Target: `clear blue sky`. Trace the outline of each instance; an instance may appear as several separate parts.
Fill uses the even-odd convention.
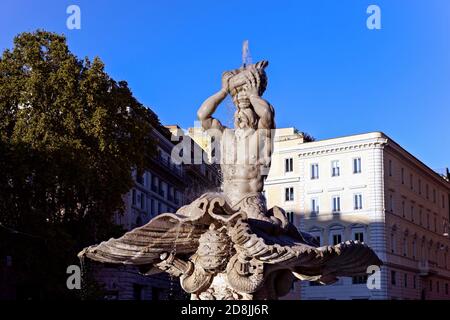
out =
[[[294,126],[320,139],[371,131],[383,131],[432,168],[444,168],[450,164],[450,0],[363,0],[255,1],[251,0],[201,1],[75,1],[43,1],[3,0],[0,4],[0,51],[12,47],[13,36],[21,32],[40,28],[66,34],[71,51],[81,58],[99,56],[106,64],[107,71],[115,80],[126,80],[139,101],[150,107],[157,113],[164,124],[178,124],[185,128],[192,126],[196,116],[196,110],[205,98],[220,88],[220,76],[222,71],[240,66],[242,41],[248,38],[253,61],[266,59],[271,62],[268,68],[269,84],[265,97],[276,107],[277,127]],[[382,30],[368,30],[366,26],[366,9],[371,3],[381,6]],[[66,7],[75,3],[81,7],[81,30],[67,30],[66,25]],[[223,107],[220,112],[223,117],[230,117],[230,111]]]

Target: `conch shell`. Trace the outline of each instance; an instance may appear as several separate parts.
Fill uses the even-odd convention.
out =
[[[267,77],[264,69],[268,66],[268,61],[263,60],[255,64],[249,65],[245,67],[241,67],[240,69],[236,69],[228,72],[232,75],[229,81],[229,86],[230,94],[233,96],[242,90],[244,90],[247,78],[248,73],[250,72],[249,69],[253,67],[257,70],[260,76],[261,81],[259,90],[261,95],[265,91],[267,84]]]

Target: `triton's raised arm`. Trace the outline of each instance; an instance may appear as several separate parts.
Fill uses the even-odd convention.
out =
[[[198,117],[201,122],[203,129],[207,130],[210,129],[216,129],[223,130],[224,126],[220,122],[220,121],[212,117],[218,106],[225,98],[228,94],[229,90],[229,79],[231,78],[232,74],[228,72],[225,72],[222,77],[222,87],[220,91],[211,96],[203,102],[197,113]]]
[[[255,112],[259,116],[258,129],[275,129],[274,118],[274,109],[272,105],[260,96],[261,94],[261,78],[257,70],[253,67],[254,68],[249,69],[249,73],[247,76],[247,88],[246,90],[251,104]]]
[[[266,100],[257,95],[250,95],[249,99],[256,113],[260,119],[258,125],[258,129],[275,129],[274,122],[274,110],[273,106],[269,104]]]

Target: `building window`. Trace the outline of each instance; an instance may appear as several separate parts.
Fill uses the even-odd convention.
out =
[[[426,185],[426,191],[425,189],[426,193],[426,199],[429,199],[429,187],[427,183]]]
[[[393,196],[391,193],[389,196],[389,209],[392,214],[394,211],[394,205]]]
[[[338,160],[334,160],[333,162],[332,160],[332,175],[333,177],[341,175],[340,174],[340,169],[339,162]]]
[[[159,195],[163,197],[165,196],[165,192],[164,192],[165,190],[163,181],[160,180],[159,183]]]
[[[354,235],[354,239],[355,241],[364,242],[364,233],[362,232],[355,232]]]
[[[448,258],[447,253],[448,252],[444,253],[444,267],[446,270],[448,266],[447,262],[448,264],[448,259],[447,261]]]
[[[362,275],[364,276],[353,276],[352,279],[352,284],[366,284],[367,282],[368,276],[366,275]]]
[[[140,217],[139,216],[136,220],[136,226],[138,226],[138,227],[142,225],[142,218]]]
[[[403,256],[407,256],[408,250],[408,245],[407,240],[405,237],[403,240]]]
[[[413,190],[414,189],[413,184],[413,174],[410,174],[410,189]]]
[[[288,158],[286,159],[285,160],[285,171],[286,173],[291,172],[293,172],[293,158]]]
[[[394,285],[395,287],[396,283],[396,271],[393,271],[392,269],[391,274],[391,285]]]
[[[405,201],[402,201],[402,216],[405,217]]]
[[[163,289],[156,287],[151,287],[151,291],[152,295],[151,299],[155,301],[161,300],[161,296],[162,296]]]
[[[413,259],[415,260],[417,253],[417,249],[416,240],[413,240],[412,245],[413,255]]]
[[[141,193],[140,202],[140,208],[144,210],[145,208],[145,203],[146,197],[144,193]]]
[[[411,217],[411,221],[414,222],[415,221],[414,216],[414,207],[415,206],[411,205],[410,210]]]
[[[173,201],[173,187],[169,184],[167,184],[167,197],[168,201],[172,201],[171,202]]]
[[[401,168],[401,183],[404,184],[404,168]]]
[[[354,158],[353,161],[353,172],[354,174],[359,173],[361,173],[361,158]]]
[[[449,293],[448,287],[448,283],[445,283],[445,294],[448,295]]]
[[[421,250],[422,259],[427,260],[428,258],[428,251],[425,250],[425,243],[423,242],[422,241]]]
[[[142,175],[137,172],[136,173],[136,182],[142,185],[144,185],[144,175]]]
[[[311,201],[311,213],[316,214],[320,213],[319,212],[319,202],[318,198],[312,198]]]
[[[434,232],[437,232],[437,219],[435,215],[434,218]]]
[[[150,212],[152,216],[156,214],[155,209],[155,205],[154,201],[155,203],[154,199],[151,199],[150,202]]]
[[[444,210],[445,206],[445,197],[446,196],[442,195],[442,207]]]
[[[396,242],[395,235],[393,234],[391,234],[391,252],[394,253],[395,253],[396,249]]]
[[[335,245],[340,244],[342,241],[342,235],[340,234],[334,234],[332,235],[333,245]]]
[[[388,168],[389,176],[392,176],[392,160],[389,160],[388,164]]]
[[[407,288],[408,286],[408,276],[405,272],[404,277],[404,287]]]
[[[433,202],[436,203],[436,189],[433,189]]]
[[[422,208],[420,208],[419,211],[419,223],[422,227],[423,220],[422,213]]]
[[[354,208],[355,210],[359,210],[362,209],[362,194],[354,194]]]
[[[174,203],[178,205],[179,204],[181,203],[180,199],[180,195],[178,190],[174,189]]]
[[[427,213],[427,229],[430,229],[430,215],[431,214]]]
[[[287,187],[289,188],[285,188],[285,201],[294,201],[294,188],[292,187]]]
[[[414,274],[413,279],[413,288],[416,289],[417,287],[417,278]]]
[[[429,289],[431,293],[433,289],[433,284],[431,279],[429,282]]]
[[[139,191],[139,193],[137,193],[137,201],[136,201],[139,205],[140,207],[142,205],[141,201],[142,197],[142,195]]]
[[[152,183],[151,190],[154,192],[158,192],[158,178],[154,175],[152,175]]]
[[[133,284],[133,299],[136,300],[143,300],[142,294],[143,292],[143,286],[138,284]]]
[[[286,213],[288,220],[292,225],[294,221],[294,212],[290,211],[286,212]]]
[[[319,177],[319,165],[316,163],[312,164],[311,165],[311,179],[318,179]]]
[[[132,204],[135,205],[136,205],[136,190],[134,189],[132,189]]]
[[[333,196],[332,201],[332,211],[335,212],[340,212],[340,196]]]
[[[419,177],[418,184],[419,193],[421,196],[422,192],[422,183],[420,178]]]
[[[440,289],[440,285],[439,281],[436,281],[436,290],[439,294]]]

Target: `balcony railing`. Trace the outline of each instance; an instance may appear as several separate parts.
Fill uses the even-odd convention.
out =
[[[163,156],[159,156],[158,159],[159,162],[170,170],[174,173],[179,176],[183,176],[183,172],[182,172],[181,168],[176,165],[172,163],[167,159],[162,157]]]
[[[418,268],[419,270],[419,275],[422,276],[427,276],[431,273],[434,273],[435,271],[436,263],[433,262],[428,260],[422,260],[420,261],[419,262]]]

